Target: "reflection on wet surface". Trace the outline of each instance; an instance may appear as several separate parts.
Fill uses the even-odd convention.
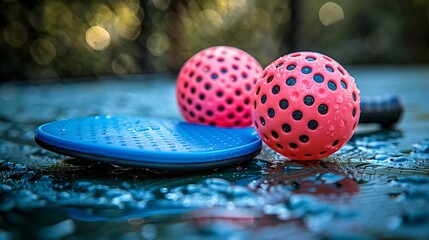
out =
[[[375,126],[360,126],[352,140],[336,154],[320,161],[289,161],[265,146],[256,158],[240,165],[201,172],[180,172],[130,168],[61,156],[40,148],[34,143],[33,128],[44,122],[75,117],[104,114],[149,116],[179,118],[174,97],[174,82],[167,77],[145,76],[151,79],[139,79],[58,84],[26,85],[9,84],[0,86],[0,104],[3,110],[0,114],[0,239],[17,238],[57,239],[78,237],[83,238],[148,239],[163,238],[188,239],[205,237],[211,239],[276,239],[291,235],[296,239],[342,239],[405,238],[424,239],[429,233],[429,143],[428,106],[421,102],[428,88],[429,70],[417,69],[405,74],[406,69],[391,72],[380,79],[379,70],[357,70],[355,75],[363,96],[378,93],[374,84],[385,86],[384,91],[401,94],[406,102],[407,111],[400,125],[393,129],[382,130]],[[405,75],[410,79],[405,83],[399,79]]]

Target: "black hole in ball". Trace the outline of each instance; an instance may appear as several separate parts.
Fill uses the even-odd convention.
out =
[[[196,109],[200,111],[202,109],[201,105],[197,104],[196,107]]]
[[[196,82],[201,82],[202,81],[202,77],[200,76],[199,75],[196,79]]]
[[[255,100],[253,105],[254,109],[256,109],[257,105],[257,102]]]
[[[229,105],[233,103],[233,99],[229,98],[228,98],[226,102],[228,103],[226,104],[230,104]]]
[[[215,80],[219,77],[218,76],[216,73],[213,73],[211,76],[212,79]]]
[[[318,112],[323,115],[325,115],[328,111],[328,106],[325,104],[320,104],[318,108]]]
[[[265,124],[265,120],[261,115],[260,119],[260,123],[264,126]]]
[[[231,119],[235,118],[234,117],[234,114],[230,113],[229,115],[228,113],[228,118]]]
[[[290,125],[285,123],[285,124],[282,125],[282,130],[287,133],[291,132],[291,126]]]
[[[259,87],[258,86],[256,93],[257,96],[260,92],[261,88]]]
[[[352,94],[352,97],[353,101],[357,102],[356,101],[356,95],[354,91]]]
[[[308,142],[309,141],[309,137],[306,135],[301,135],[299,138],[300,141],[304,143]]]
[[[272,118],[275,116],[275,112],[273,108],[269,108],[268,111],[268,115],[271,119]]]
[[[330,72],[334,72],[334,69],[330,66],[327,66],[325,67],[327,71],[328,70]]]
[[[195,87],[192,87],[191,89],[191,93],[194,94],[196,91]]]
[[[204,94],[200,94],[199,97],[200,100],[204,100],[205,99],[205,95]]]
[[[281,149],[283,149],[283,146],[282,145],[277,143],[276,146]]]
[[[319,74],[315,74],[313,77],[313,80],[318,83],[322,83],[324,81],[324,77],[323,76]]]
[[[352,117],[355,117],[356,115],[356,110],[354,107],[352,110]]]
[[[336,84],[332,81],[329,81],[328,84],[328,88],[333,91],[337,89],[337,88]]]
[[[236,126],[240,125],[240,121],[235,121],[234,124]]]
[[[259,126],[257,122],[255,121],[254,120],[254,124],[257,129],[259,128]]]
[[[314,130],[317,129],[318,126],[318,122],[315,120],[310,120],[308,123],[308,127],[310,130]]]
[[[248,98],[246,98],[244,102],[245,104],[246,105],[250,104],[250,99]]]
[[[323,151],[319,153],[322,155],[324,154],[328,151]]]
[[[188,98],[187,101],[188,104],[192,104],[192,99]]]
[[[336,146],[339,142],[339,140],[335,140],[332,144],[332,146]]]
[[[292,77],[291,77],[286,80],[286,84],[289,86],[291,86],[295,85],[296,81],[296,79]]]
[[[345,81],[343,80],[341,80],[341,84],[344,89],[347,89],[347,85]]]
[[[247,84],[246,83],[245,88],[248,92],[249,91],[251,90],[251,85]]]
[[[200,117],[199,120],[201,122],[205,122],[205,119],[202,117]]]
[[[279,138],[279,134],[275,131],[271,131],[272,136],[275,138]]]
[[[281,68],[279,67],[283,66],[284,63],[282,62],[280,63],[275,67],[277,68]]]
[[[309,106],[313,105],[314,101],[314,100],[313,96],[309,95],[308,95],[304,97],[304,104],[308,106]]]
[[[205,89],[207,90],[211,89],[211,85],[207,83],[206,85],[205,83]]]
[[[298,146],[297,144],[293,143],[289,143],[289,146],[292,148],[296,149]]]
[[[279,107],[282,109],[287,109],[289,105],[289,103],[286,99],[282,99],[279,103]]]
[[[244,109],[240,106],[238,107],[237,108],[237,112],[240,112]]]
[[[265,134],[263,134],[263,135],[266,141],[267,139],[268,141],[268,136]]]
[[[274,94],[278,94],[280,90],[280,86],[279,85],[275,85],[272,89],[272,93]]]
[[[296,68],[296,65],[292,64],[291,64],[287,66],[287,70],[292,70]]]
[[[218,97],[222,97],[223,96],[223,92],[222,91],[218,91],[217,94]]]
[[[246,113],[245,115],[244,113],[244,118],[249,118],[250,116],[250,114]]]
[[[227,69],[225,68],[221,68],[221,73],[225,74],[226,72],[227,74]]]
[[[191,117],[195,117],[195,116],[194,112],[190,111],[189,113]]]
[[[270,76],[267,80],[267,83],[269,83],[273,80],[274,76]]]
[[[266,102],[267,98],[265,94],[263,95],[262,95],[261,99],[261,103],[264,104]]]
[[[311,157],[313,155],[311,154],[304,154],[304,156]]]
[[[299,110],[295,110],[292,114],[293,119],[297,120],[301,120],[303,116],[303,113]]]
[[[235,93],[236,96],[240,96],[241,95],[241,91],[240,90],[236,90]]]
[[[312,71],[311,67],[306,66],[302,68],[301,71],[302,73],[306,74],[310,74]]]
[[[213,116],[213,112],[210,110],[209,110],[205,113],[209,116]]]
[[[220,112],[224,111],[225,107],[224,109],[224,106],[220,105],[219,107],[218,105],[218,109],[217,107],[218,111],[222,111]]]

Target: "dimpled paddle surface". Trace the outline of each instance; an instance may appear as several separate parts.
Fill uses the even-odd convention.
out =
[[[36,129],[35,138],[40,145],[50,150],[68,155],[110,162],[116,164],[147,167],[173,169],[202,168],[220,166],[250,159],[260,151],[261,145],[261,140],[252,128],[229,129],[188,123],[175,120],[142,117],[114,116],[104,116],[86,117],[60,121],[44,124]]]

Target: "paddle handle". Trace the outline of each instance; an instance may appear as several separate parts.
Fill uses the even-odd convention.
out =
[[[369,97],[361,98],[361,102],[360,106],[361,110],[360,120],[359,123],[376,123],[381,125],[384,127],[389,127],[397,123],[401,117],[404,109],[402,98],[396,95],[383,95],[385,96]]]

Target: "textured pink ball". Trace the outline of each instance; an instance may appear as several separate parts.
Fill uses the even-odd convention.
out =
[[[176,88],[176,95],[179,108],[186,121],[194,123],[206,124],[225,127],[244,127],[252,125],[251,114],[251,96],[253,87],[259,75],[262,71],[262,67],[251,55],[237,48],[225,46],[217,46],[208,48],[197,53],[188,60],[181,69],[177,79]]]
[[[252,117],[253,123],[258,133],[266,144],[274,150],[287,157],[296,160],[306,160],[319,159],[331,155],[349,141],[353,134],[359,121],[360,111],[360,104],[359,91],[356,86],[354,79],[339,63],[324,55],[313,52],[299,52],[286,55],[271,63],[263,72],[254,87],[252,98]]]

